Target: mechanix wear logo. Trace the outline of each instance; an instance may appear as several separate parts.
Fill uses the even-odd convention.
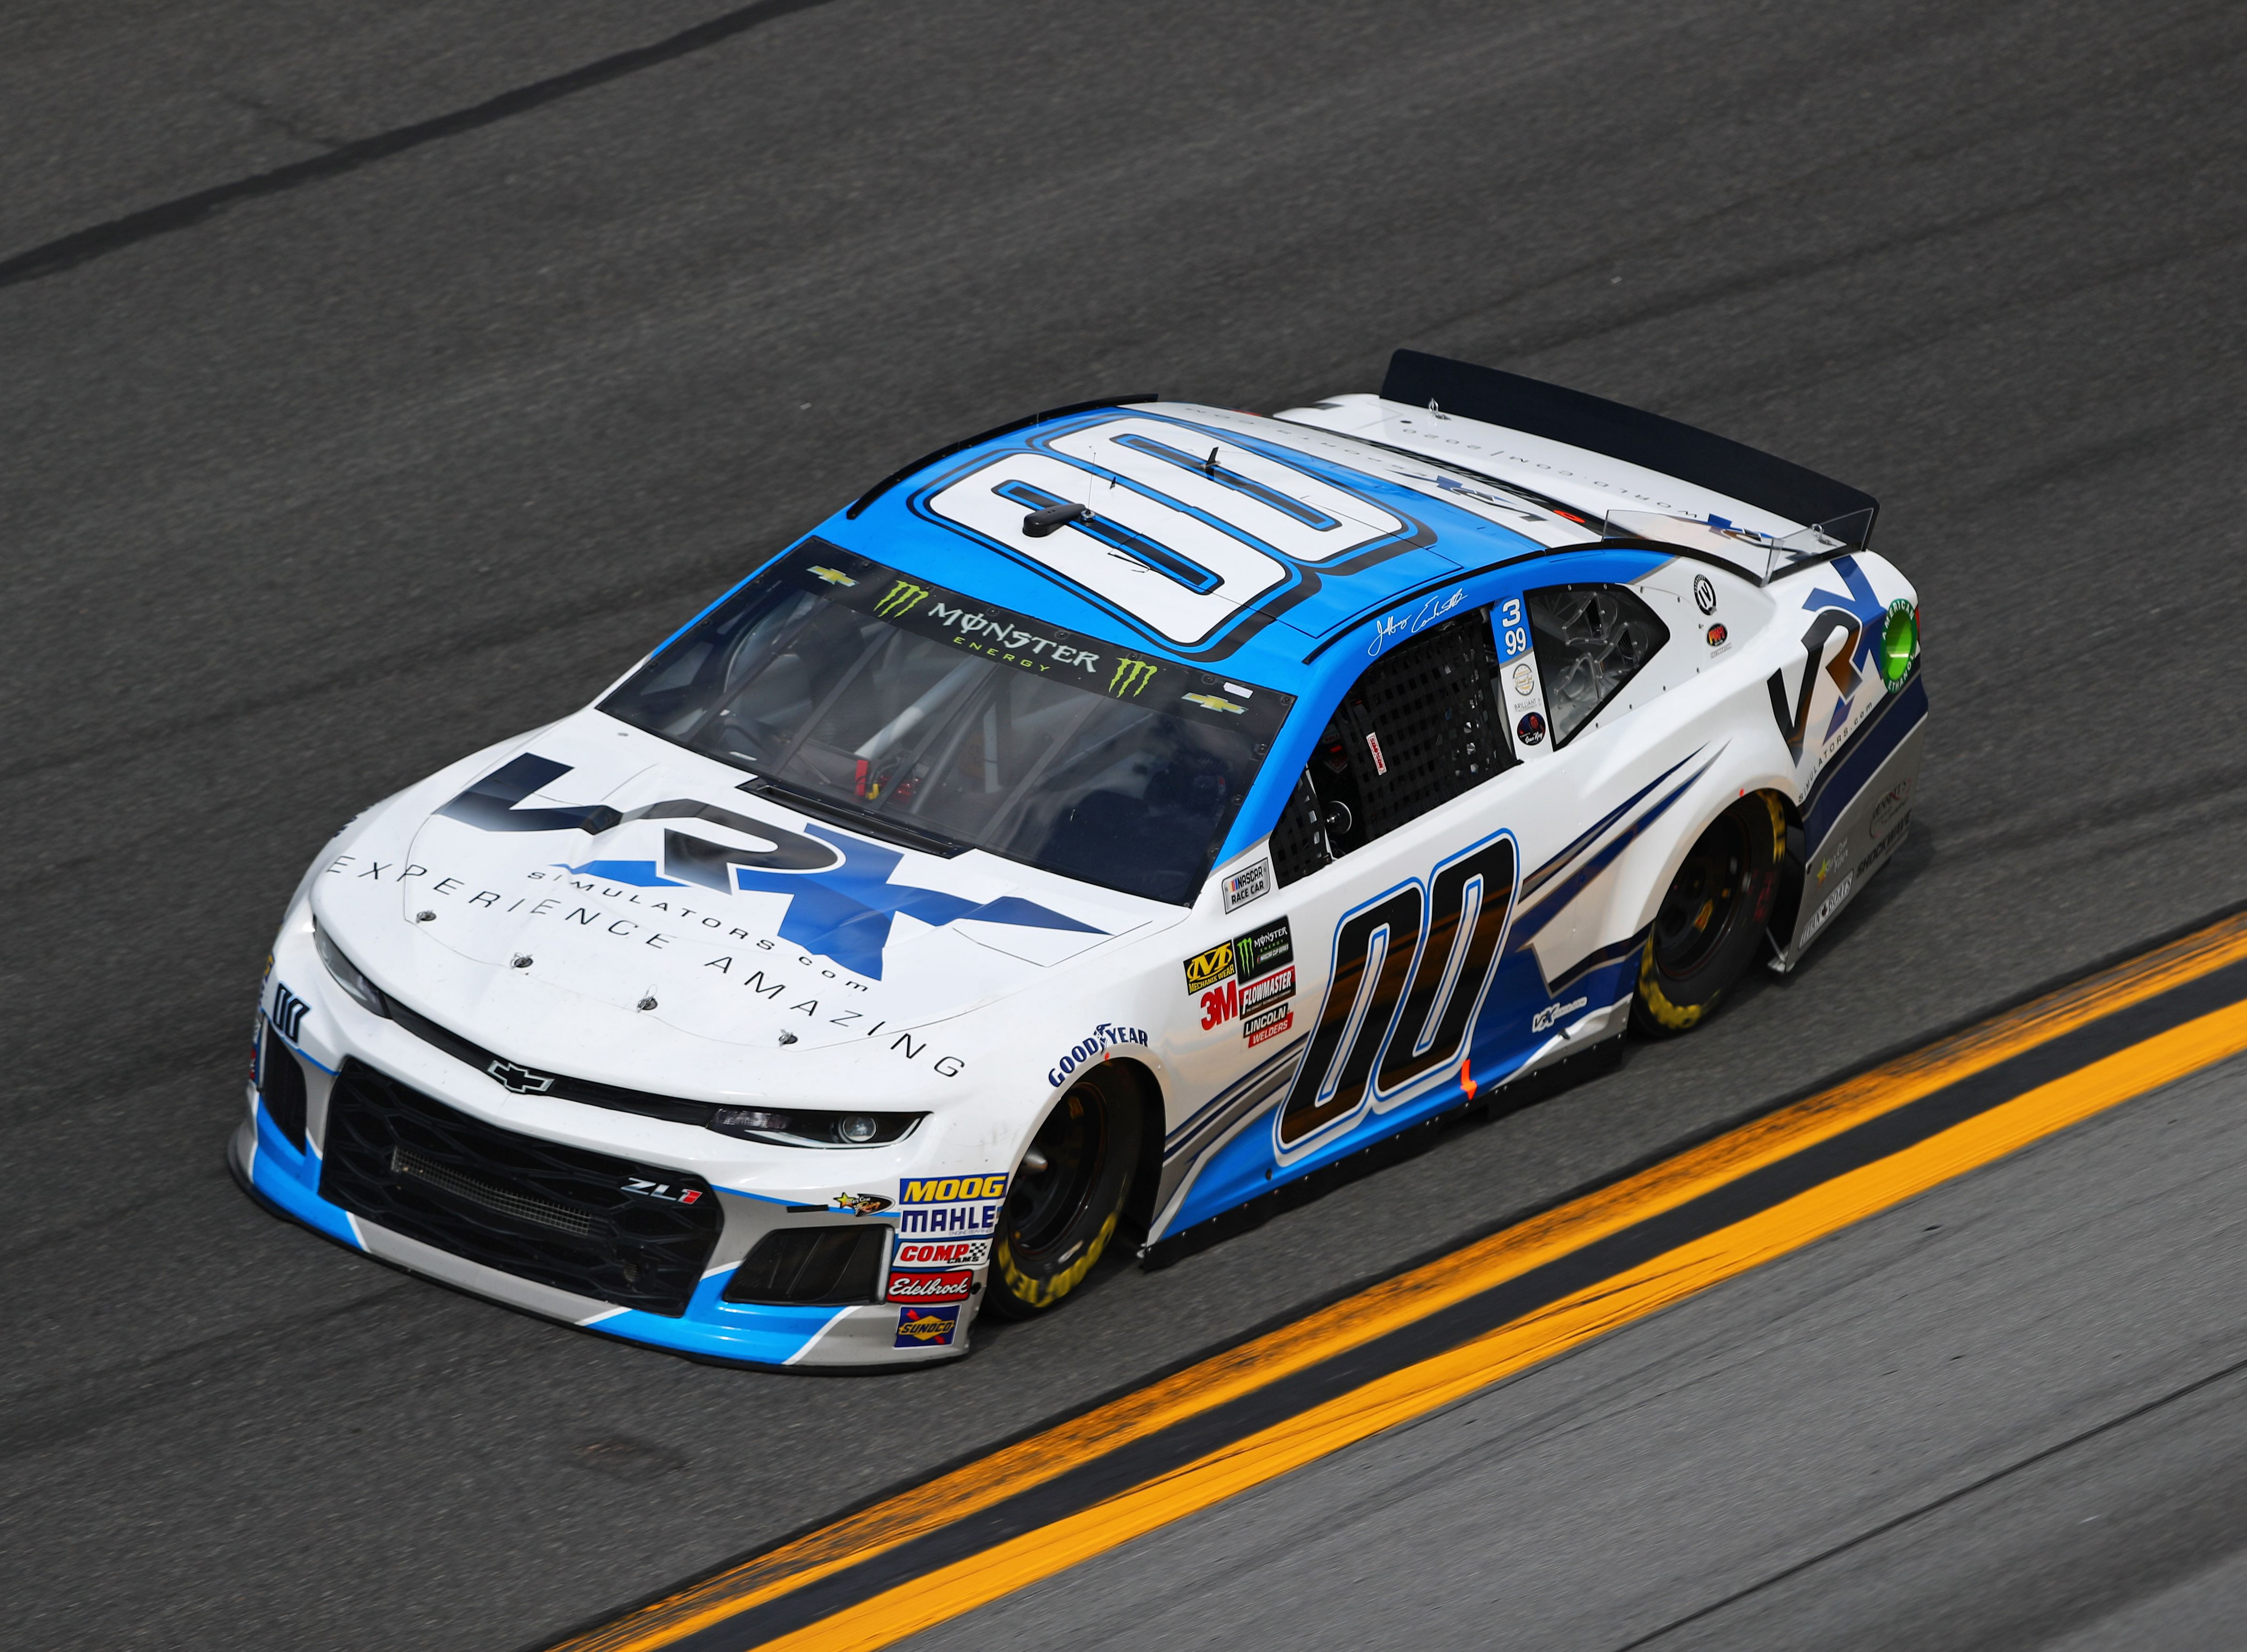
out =
[[[1110,695],[1117,698],[1137,697],[1155,676],[1157,668],[1152,662],[1123,657],[1116,666],[1108,687]]]
[[[1235,970],[1234,943],[1229,941],[1184,962],[1188,995],[1199,993],[1217,982],[1231,977]]]
[[[873,611],[876,616],[884,618],[909,612],[932,594],[928,589],[908,581],[900,580],[895,583],[875,606]]]

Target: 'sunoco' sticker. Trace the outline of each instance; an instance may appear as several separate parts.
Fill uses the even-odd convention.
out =
[[[906,1307],[900,1309],[894,1346],[899,1348],[950,1346],[956,1334],[960,1308],[956,1307]]]

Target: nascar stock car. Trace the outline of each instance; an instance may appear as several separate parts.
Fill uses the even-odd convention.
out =
[[[965,1353],[976,1313],[1025,1317],[1061,1303],[1111,1248],[1164,1243],[1419,1123],[1644,1033],[1690,1029],[1758,963],[1789,970],[1905,836],[1926,719],[1914,590],[1867,545],[1875,502],[1790,462],[1655,416],[1511,374],[1399,351],[1380,395],[1347,394],[1270,418],[1143,397],[1062,408],[956,445],[899,472],[760,566],[579,713],[459,761],[352,821],[307,871],[276,940],[256,1016],[255,1075],[231,1162],[268,1206],[380,1259],[582,1328],[697,1356],[772,1367],[927,1362]]]

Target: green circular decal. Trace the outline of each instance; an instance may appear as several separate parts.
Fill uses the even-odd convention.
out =
[[[1881,668],[1887,692],[1895,693],[1902,687],[1919,654],[1917,616],[1914,604],[1900,597],[1888,605],[1881,652]]]

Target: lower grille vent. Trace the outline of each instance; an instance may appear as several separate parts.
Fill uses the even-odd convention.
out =
[[[592,1237],[596,1225],[593,1219],[551,1201],[522,1196],[483,1178],[453,1171],[404,1147],[394,1147],[392,1155],[392,1168],[398,1174],[419,1178],[488,1210],[582,1238]]]
[[[850,1227],[833,1225],[778,1229],[766,1234],[735,1272],[722,1294],[727,1301],[830,1305],[873,1301],[878,1296],[886,1226],[865,1225]]]
[[[330,1101],[321,1185],[322,1197],[383,1227],[459,1256],[579,1295],[672,1317],[683,1314],[708,1261],[723,1221],[718,1198],[707,1184],[670,1168],[642,1164],[509,1131],[468,1116],[353,1059],[339,1073]]]
[[[291,1049],[272,1027],[264,1028],[256,1079],[269,1116],[291,1145],[302,1153],[305,1146],[307,1096],[304,1072]]]

